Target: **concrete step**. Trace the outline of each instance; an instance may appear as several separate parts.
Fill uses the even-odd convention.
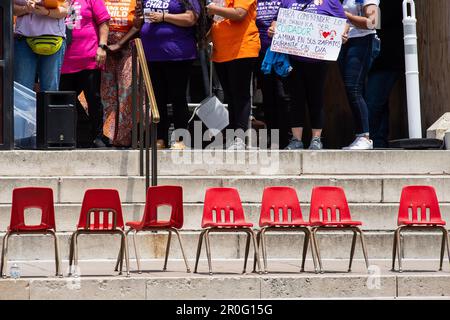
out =
[[[383,204],[379,203],[349,203],[353,219],[363,222],[362,229],[375,231],[379,230],[384,231],[391,231],[395,229],[397,225],[398,204],[392,203]],[[80,215],[81,204],[56,204],[55,209],[56,223],[58,231],[67,232],[74,232]],[[184,203],[184,222],[183,231],[200,230],[203,208],[203,204],[199,203]],[[140,221],[143,215],[144,207],[144,203],[124,203],[123,206],[124,221]],[[257,227],[259,223],[260,208],[260,204],[250,203],[243,203],[246,219]],[[4,204],[0,206],[0,230],[6,230],[10,222],[11,206]],[[39,210],[28,209],[25,214],[26,223],[31,225],[40,223],[41,215]],[[444,220],[450,222],[450,203],[441,203],[441,212]],[[170,215],[170,207],[160,207],[158,213],[161,220],[168,220]],[[303,216],[306,221],[309,219],[309,203],[302,203],[301,205]]]
[[[9,246],[9,259],[25,261],[54,259],[54,248],[51,236],[23,235],[10,237]],[[411,232],[404,235],[403,257],[414,259],[439,259],[442,234],[430,232],[424,233]],[[119,236],[107,235],[80,235],[79,240],[79,259],[87,260],[98,259],[116,259],[120,246]],[[303,233],[275,233],[267,236],[268,258],[273,259],[300,259],[303,242]],[[229,233],[211,234],[212,259],[235,259],[244,257],[246,237],[244,234]],[[351,233],[335,232],[320,232],[318,238],[322,259],[348,259],[352,237]],[[366,242],[370,259],[392,259],[393,232],[371,231],[365,233]],[[167,234],[161,233],[140,233],[137,238],[142,259],[159,259],[164,257],[167,240]],[[184,231],[181,235],[188,259],[195,259],[199,233],[195,231]],[[70,233],[58,233],[61,256],[68,260]],[[182,259],[181,251],[175,235],[172,236],[170,259]],[[355,258],[363,259],[359,238],[356,244]],[[128,239],[130,251],[130,257],[134,257],[132,237]],[[203,246],[202,258],[207,257]],[[307,258],[311,257],[310,251]]]
[[[389,151],[385,150],[357,151],[328,150],[323,152],[307,151],[294,152],[290,151],[276,151],[268,150],[235,152],[219,151],[177,151],[165,150],[158,152],[158,174],[167,176],[194,175],[220,175],[224,176],[259,175],[283,175],[318,174],[322,175],[347,174],[389,174],[404,175],[427,174],[450,174],[450,151]],[[135,150],[75,150],[71,151],[1,151],[0,156],[0,176],[134,176],[139,175],[139,152]]]
[[[407,299],[420,297],[450,299],[450,272],[411,272],[399,273],[389,272],[389,261],[376,261],[372,269],[373,273],[369,275],[365,269],[356,265],[352,273],[328,272],[324,274],[315,274],[310,272],[298,273],[298,265],[290,261],[279,261],[272,265],[279,272],[261,275],[255,274],[239,274],[242,268],[242,261],[219,261],[215,267],[216,273],[211,276],[205,273],[195,274],[187,274],[181,261],[174,261],[166,272],[160,272],[162,261],[143,261],[145,272],[141,274],[134,273],[129,277],[115,275],[112,271],[114,265],[112,261],[91,261],[80,264],[81,277],[56,278],[50,275],[54,272],[54,265],[50,262],[33,262],[20,264],[23,278],[17,280],[7,279],[0,279],[0,299],[42,299],[46,300],[61,299],[67,300],[80,299],[139,299],[156,300],[173,299],[177,300],[204,299],[309,299],[313,298],[356,299]],[[417,270],[433,268],[434,263],[427,262],[407,261]],[[334,270],[345,269],[346,261],[329,261]],[[68,267],[66,261],[63,269]]]
[[[291,186],[297,189],[298,195],[301,202],[310,202],[311,191],[314,186],[327,185],[342,186],[346,191],[348,201],[358,203],[398,203],[403,186],[421,184],[432,185],[436,188],[438,197],[441,202],[450,202],[450,175],[385,176],[359,175],[344,176],[340,175],[329,176],[311,175],[304,175],[300,176],[232,176],[205,176],[177,177],[161,176],[158,181],[159,185],[181,185],[184,189],[184,202],[203,202],[206,189],[210,187],[235,187],[239,190],[242,202],[260,203],[263,191],[266,186]],[[56,177],[5,177],[0,180],[0,203],[10,203],[13,189],[17,187],[28,186],[47,186],[53,188],[56,203],[80,203],[87,188],[115,188],[119,190],[122,202],[145,202],[145,179],[141,177],[104,177]]]

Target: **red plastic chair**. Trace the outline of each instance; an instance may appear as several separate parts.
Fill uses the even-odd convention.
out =
[[[121,202],[118,191],[114,189],[90,189],[85,192],[79,220],[76,231],[72,235],[71,240],[69,262],[70,270],[69,274],[72,274],[72,265],[78,266],[78,236],[81,234],[89,235],[90,234],[119,234],[121,237],[121,245],[118,258],[120,265],[120,270],[119,274],[122,274],[123,262],[124,256],[125,258],[127,273],[129,277],[129,260],[126,236],[124,229],[124,225]],[[117,265],[115,271],[119,271]]]
[[[402,191],[398,215],[398,227],[394,233],[394,237],[392,267],[393,272],[395,269],[395,261],[396,251],[398,251],[399,272],[402,272],[401,247],[401,231],[406,230],[422,231],[438,230],[442,231],[443,235],[441,248],[440,265],[439,271],[442,270],[445,247],[447,245],[447,252],[450,262],[450,251],[448,241],[448,232],[445,227],[446,222],[442,220],[439,204],[435,190],[432,186],[405,186]]]
[[[197,273],[197,270],[203,239],[205,239],[206,249],[209,269],[209,273],[212,274],[211,255],[209,236],[210,232],[243,232],[247,234],[247,239],[245,253],[243,273],[245,273],[247,264],[250,243],[250,239],[252,239],[258,265],[260,271],[260,265],[255,233],[252,229],[253,224],[246,222],[240,197],[236,188],[210,188],[206,190],[204,205],[202,224],[203,230],[199,237],[194,273]]]
[[[181,186],[154,186],[147,189],[146,202],[143,217],[141,221],[129,222],[125,224],[130,228],[127,232],[127,236],[132,230],[134,233],[133,240],[138,268],[138,272],[141,273],[139,252],[138,252],[136,240],[136,236],[138,232],[151,231],[167,231],[169,235],[166,250],[164,266],[163,271],[167,269],[168,256],[169,254],[172,231],[177,235],[188,274],[190,270],[185,253],[180,235],[178,231],[183,227],[183,191]],[[170,219],[167,221],[158,220],[158,207],[163,206],[164,205],[171,206],[171,212]]]
[[[280,232],[291,231],[303,231],[305,235],[303,249],[301,271],[299,272],[304,272],[305,260],[311,237],[311,233],[309,227],[309,222],[304,222],[298,197],[295,189],[291,187],[279,187],[266,187],[263,194],[262,201],[259,224],[261,228],[257,236],[258,248],[261,244],[264,266],[264,272],[267,273],[267,248],[265,238],[266,232],[271,231]],[[313,251],[313,261],[316,269],[316,263]],[[255,262],[254,269],[256,264]]]
[[[2,276],[5,278],[6,274],[5,270],[7,262],[7,258],[9,237],[12,235],[29,234],[49,234],[53,236],[54,239],[55,253],[56,273],[57,277],[61,275],[60,271],[61,269],[60,260],[58,239],[56,235],[56,230],[54,209],[53,192],[52,188],[40,187],[25,187],[21,188],[17,188],[13,190],[11,216],[10,224],[3,239],[3,247],[1,265]],[[24,216],[25,210],[30,208],[41,209],[41,223],[38,225],[26,225]]]
[[[344,190],[341,187],[327,186],[313,188],[311,197],[310,216],[310,223],[312,227],[312,238],[319,263],[320,272],[323,272],[319,248],[317,240],[317,233],[319,230],[334,231],[352,231],[353,235],[348,272],[351,271],[357,235],[360,234],[361,243],[367,269],[369,266],[368,255],[362,230],[358,227],[362,225],[361,222],[352,220]]]

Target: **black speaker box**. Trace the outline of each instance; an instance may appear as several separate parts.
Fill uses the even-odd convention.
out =
[[[46,91],[37,93],[37,113],[36,117],[37,127],[37,149],[72,149],[76,147],[76,138],[77,118],[76,101],[77,97],[75,92],[70,92]]]

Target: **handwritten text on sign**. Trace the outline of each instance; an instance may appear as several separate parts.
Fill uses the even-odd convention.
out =
[[[288,9],[280,8],[278,15],[275,34],[272,40],[271,51],[321,60],[336,61],[338,57],[342,43],[342,35],[344,31],[346,21],[345,19],[310,13]]]

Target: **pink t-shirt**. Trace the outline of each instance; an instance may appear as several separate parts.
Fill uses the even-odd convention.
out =
[[[110,16],[105,5],[103,0],[74,0],[69,2],[70,4],[69,12],[66,21],[68,28],[72,29],[72,43],[67,47],[62,68],[62,74],[75,73],[84,70],[92,70],[98,67],[96,63],[95,58],[99,42],[98,26],[106,21],[110,20]]]

